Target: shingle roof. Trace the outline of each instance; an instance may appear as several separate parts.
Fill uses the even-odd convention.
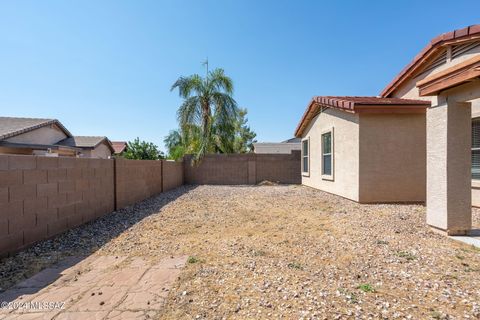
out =
[[[393,80],[385,87],[381,93],[381,97],[387,97],[413,72],[423,64],[430,57],[443,47],[449,44],[455,43],[456,44],[476,39],[480,39],[480,24],[477,24],[445,33],[442,34],[432,39],[429,44],[420,51],[409,64],[407,64]]]
[[[115,154],[119,154],[123,152],[126,148],[127,146],[127,142],[123,141],[111,141],[114,151]]]
[[[296,137],[288,139],[286,140],[280,142],[282,143],[300,143],[301,141],[301,139],[299,138],[294,138]]]
[[[295,137],[300,137],[305,129],[313,118],[317,115],[321,107],[335,108],[354,113],[363,112],[373,112],[390,113],[399,112],[404,113],[425,112],[426,108],[431,105],[430,101],[395,98],[365,97],[351,96],[317,96],[312,99],[302,117],[295,131]]]
[[[113,152],[113,148],[110,142],[107,137],[103,136],[74,136],[63,140],[56,144],[66,146],[82,148],[94,148],[104,141],[106,141],[109,146]]]
[[[73,135],[56,119],[48,119],[30,118],[8,117],[0,117],[0,141],[17,135],[37,129],[49,125],[54,124],[61,128],[69,138]]]

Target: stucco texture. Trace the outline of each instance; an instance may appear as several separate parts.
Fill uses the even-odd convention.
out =
[[[398,202],[425,202],[426,170],[426,143],[425,114],[354,114],[334,109],[326,109],[315,118],[305,132],[303,138],[310,140],[309,173],[303,173],[302,184],[345,197],[349,199],[363,203]],[[322,177],[321,134],[333,128],[333,179]]]
[[[360,147],[359,202],[365,203],[376,202],[424,202],[426,191],[426,119],[425,114],[360,114]]]
[[[359,118],[358,114],[354,114],[334,109],[326,109],[315,118],[306,129],[302,138],[309,139],[310,148],[309,174],[302,173],[302,184],[322,190],[331,193],[336,194],[355,201],[359,201]],[[334,127],[333,142],[334,157],[333,171],[334,175],[333,180],[327,180],[322,177],[321,166],[321,134]]]
[[[112,154],[112,150],[104,143],[106,142],[102,142],[102,143],[92,149],[84,149],[83,148],[82,153],[84,157],[93,158],[97,158],[106,159],[110,158]]]
[[[66,135],[61,129],[54,125],[50,125],[52,126],[47,126],[41,127],[31,131],[6,139],[6,141],[14,143],[37,144],[50,145],[54,144],[68,137]]]

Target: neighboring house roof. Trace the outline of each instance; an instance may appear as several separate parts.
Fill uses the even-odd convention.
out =
[[[301,138],[297,138],[293,137],[295,138],[288,139],[281,142],[282,143],[301,143]]]
[[[67,146],[61,145],[36,144],[28,143],[15,143],[7,141],[0,141],[0,146],[4,147],[15,148],[25,148],[41,150],[53,149],[54,150],[64,150],[81,151],[81,148]]]
[[[29,118],[7,117],[0,117],[0,140],[4,140],[8,138],[22,134],[36,129],[54,124],[58,126],[68,137],[72,137],[72,134],[56,119],[47,119]]]
[[[111,143],[107,137],[103,136],[75,136],[68,138],[61,141],[56,144],[61,145],[80,148],[87,149],[93,149],[99,145],[100,144],[104,142],[108,145],[112,152],[114,152],[114,149]]]
[[[300,137],[313,118],[319,113],[322,107],[341,109],[341,110],[354,113],[412,113],[425,112],[426,108],[430,105],[430,101],[393,98],[365,97],[348,96],[316,96],[310,102],[295,131],[295,137]]]
[[[416,55],[412,61],[404,67],[398,75],[385,87],[381,93],[381,97],[387,97],[405,81],[416,71],[431,60],[430,59],[446,46],[453,44],[459,45],[458,44],[478,39],[480,39],[480,24],[479,24],[460,29],[442,34],[432,39],[428,45]]]
[[[120,154],[124,151],[126,150],[127,146],[127,142],[123,141],[111,141],[114,151],[115,154]]]

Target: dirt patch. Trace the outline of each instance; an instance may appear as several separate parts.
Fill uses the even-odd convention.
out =
[[[189,255],[188,263],[173,286],[165,307],[159,316],[164,319],[195,318],[199,319],[246,318],[313,318],[317,319],[354,318],[411,318],[480,317],[480,251],[431,232],[425,225],[425,207],[418,205],[362,205],[316,190],[299,186],[202,186],[195,188],[181,188],[149,200],[136,208],[125,211],[117,218],[105,218],[112,228],[119,227],[122,216],[136,223],[126,223],[122,230],[97,246],[98,254],[111,255],[144,256],[155,261],[171,255]],[[478,224],[479,210],[475,210],[474,221]],[[31,253],[24,258],[31,262],[35,260]],[[48,250],[39,254],[44,260]],[[94,224],[84,228],[96,228]]]

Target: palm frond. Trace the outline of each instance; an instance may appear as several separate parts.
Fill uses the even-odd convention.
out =
[[[211,92],[224,92],[230,95],[232,95],[234,90],[233,83],[232,79],[230,77],[226,76],[223,69],[219,68],[218,68],[210,72],[209,71],[208,80],[208,85],[210,89]]]
[[[202,77],[197,74],[195,74],[188,77],[181,77],[172,85],[171,90],[172,91],[178,88],[179,92],[179,96],[185,99],[190,97],[194,92],[199,96],[203,90],[204,92],[204,86]]]
[[[191,125],[200,125],[202,117],[202,112],[201,108],[200,97],[194,96],[185,99],[185,100],[180,107],[177,112],[177,118],[181,128]]]

